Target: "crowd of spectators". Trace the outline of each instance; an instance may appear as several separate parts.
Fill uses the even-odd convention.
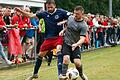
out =
[[[7,50],[8,60],[12,61],[14,63],[18,64],[21,62],[25,62],[34,59],[35,55],[34,54],[35,50],[34,47],[37,46],[36,52],[38,53],[39,51],[40,46],[42,43],[44,39],[45,25],[43,18],[42,20],[41,20],[34,18],[31,19],[24,16],[18,12],[14,11],[15,10],[10,7],[8,7],[4,8],[0,7],[0,11],[2,11],[2,14],[0,14],[0,26],[5,26],[1,28],[0,29],[0,40],[3,46],[7,46]],[[118,44],[120,44],[120,17],[113,18],[102,15],[96,14],[96,15],[89,13],[87,14],[85,14],[84,19],[86,21],[86,25],[88,25],[88,33],[86,34],[86,38],[84,43],[80,49],[83,51],[88,50],[94,48],[99,48],[109,46],[114,46]],[[50,56],[45,58],[48,58],[49,66],[52,58],[52,56],[54,51],[50,51],[51,55],[47,55]],[[22,8],[27,12],[31,12],[32,13],[29,7],[24,7],[26,8]],[[37,28],[37,38],[36,40],[35,37],[35,31]],[[36,12],[40,12],[42,11],[40,8],[40,10]],[[35,44],[35,40],[38,42],[36,43]],[[1,24],[3,22],[6,24]]]

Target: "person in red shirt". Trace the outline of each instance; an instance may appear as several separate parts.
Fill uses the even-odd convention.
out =
[[[89,15],[87,23],[89,27],[89,34],[91,38],[90,42],[90,46],[93,47],[94,45],[94,35],[93,31],[94,25],[92,20],[94,19],[90,16]]]
[[[0,39],[0,56],[2,56],[3,60],[9,65],[13,64],[12,63],[12,62],[8,60],[6,55],[5,54],[3,50],[3,47]],[[0,29],[6,28],[5,27],[5,22],[3,20],[3,13],[1,5],[0,7]],[[0,36],[3,34],[1,32],[3,31],[0,31]]]
[[[11,54],[15,56],[16,58],[16,60],[18,55],[22,55],[23,54],[22,47],[20,40],[19,29],[18,28],[14,28],[8,31],[9,33],[9,39],[8,50],[10,53]],[[14,25],[18,24],[18,26],[22,26],[21,25],[19,20],[20,14],[19,12],[16,12],[14,16],[13,16],[11,20],[11,24]]]
[[[31,52],[32,52],[32,48],[34,47],[34,38],[30,38],[27,36],[27,32],[28,33],[30,32],[28,30],[30,29],[23,31],[21,31],[22,35],[21,35],[23,38],[22,44],[24,56],[23,55],[23,59],[25,62],[28,58],[29,59],[28,53]],[[33,26],[31,24],[30,18],[23,16],[22,17],[23,24],[24,26],[22,27],[27,28],[32,28]],[[25,9],[23,9],[27,12],[31,12],[30,11],[29,7],[25,7]]]
[[[97,38],[96,44],[97,44],[96,48],[101,47],[105,46],[104,45],[104,29],[102,28],[102,24],[103,18],[100,17],[98,22],[100,26],[100,27],[97,28],[96,35],[96,40]]]
[[[18,55],[23,55],[24,51],[23,47],[22,46],[24,45],[21,45],[20,37],[24,37],[26,32],[22,30],[21,29],[21,28],[30,27],[30,23],[29,25],[30,21],[28,18],[24,17],[18,12],[15,11],[14,15],[11,20],[11,24],[14,25],[16,25],[17,23],[18,27],[19,28],[14,28],[10,30],[9,31],[9,40],[8,49],[9,53],[15,56],[16,58],[16,59],[12,61],[16,61],[14,62],[18,64],[19,63],[21,62],[18,60]]]

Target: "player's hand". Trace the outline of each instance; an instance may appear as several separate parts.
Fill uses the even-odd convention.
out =
[[[63,21],[59,22],[58,21],[57,25],[62,25],[66,23],[68,21],[66,20]]]
[[[14,8],[14,9],[19,12],[21,12],[21,8],[17,7]]]
[[[27,28],[29,26],[26,24],[24,24],[24,27]]]
[[[59,34],[59,36],[64,36],[64,30],[62,30]]]
[[[60,22],[56,24],[59,25],[59,26],[63,24],[64,23]]]
[[[10,27],[15,28],[19,27],[18,26],[18,24],[13,24],[15,25],[10,25]]]
[[[76,42],[75,44],[72,44],[72,51],[74,51],[77,46],[78,46]]]
[[[41,26],[39,27],[38,28],[38,29],[39,34],[42,30]]]
[[[7,30],[6,26],[1,27],[5,30]]]

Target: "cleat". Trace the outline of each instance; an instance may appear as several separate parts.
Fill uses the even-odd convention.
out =
[[[81,76],[82,80],[88,80],[88,77],[84,74]]]
[[[63,76],[61,73],[59,76],[59,80],[67,80],[69,78],[67,76]]]

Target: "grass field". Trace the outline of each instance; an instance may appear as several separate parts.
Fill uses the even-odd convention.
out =
[[[90,52],[86,52],[82,54],[82,62],[84,66],[84,71],[87,75],[89,79],[90,80],[120,80],[120,46],[115,47],[107,48],[95,50]],[[26,78],[32,74],[34,64],[33,66],[32,64],[30,65],[19,67],[14,68],[5,70],[0,70],[0,80],[25,80],[25,78]],[[48,67],[46,62],[43,63],[39,73],[39,78],[35,80],[58,80],[57,77],[57,73],[56,60],[53,60],[52,62],[52,66]],[[70,67],[73,67],[73,64],[70,64]],[[80,80],[79,78],[78,80]]]

